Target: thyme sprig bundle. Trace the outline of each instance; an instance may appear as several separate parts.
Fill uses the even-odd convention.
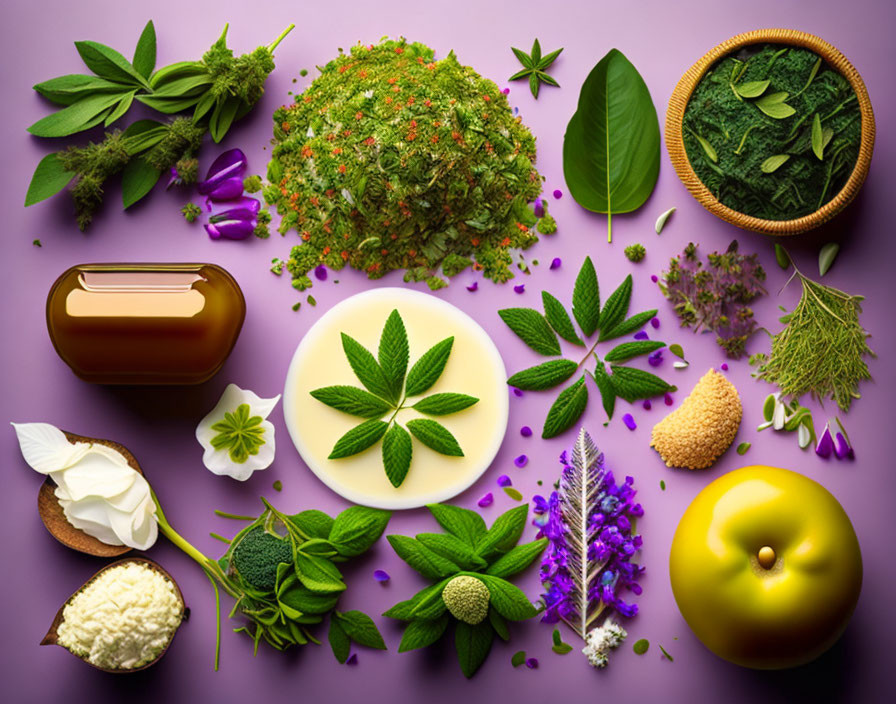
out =
[[[870,334],[863,328],[860,322],[862,296],[853,295],[809,279],[792,263],[795,270],[788,283],[798,277],[802,285],[802,295],[795,309],[779,319],[786,327],[773,337],[770,355],[759,354],[750,358],[751,364],[757,365],[754,377],[778,386],[783,394],[797,399],[803,395],[808,394],[820,401],[830,397],[844,413],[849,410],[853,399],[860,398],[859,382],[872,379],[865,360],[866,356],[876,356],[866,342]]]

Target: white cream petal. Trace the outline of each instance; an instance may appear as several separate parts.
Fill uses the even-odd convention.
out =
[[[72,526],[96,538],[102,542],[111,545],[120,545],[124,544],[112,527],[109,520],[109,507],[103,499],[94,497],[86,500],[75,502],[61,501],[66,518]]]
[[[120,462],[114,462],[106,453],[98,453],[93,448],[77,464],[66,470],[64,480],[73,500],[77,501],[90,496],[100,496],[106,498],[119,495],[128,490],[134,483],[138,473],[122,461],[123,457],[119,454]]]
[[[82,443],[73,444],[68,441],[64,433],[54,426],[46,423],[27,423],[21,424],[11,423],[16,432],[22,454],[25,460],[35,471],[45,474],[63,469],[74,463],[89,449],[89,445]]]
[[[136,512],[148,502],[152,503],[149,486],[143,475],[137,474],[131,486],[125,491],[115,496],[105,497],[107,502],[113,507],[118,510],[128,512]]]

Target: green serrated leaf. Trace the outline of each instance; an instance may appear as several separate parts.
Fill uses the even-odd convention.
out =
[[[333,615],[351,640],[365,647],[382,650],[386,650],[386,645],[374,621],[366,614],[356,609],[344,612],[335,611]]]
[[[669,384],[657,376],[642,370],[623,366],[611,365],[611,382],[617,396],[629,402],[649,398],[669,392],[676,391],[676,387]]]
[[[475,397],[463,394],[455,393],[437,393],[422,399],[411,407],[419,412],[430,415],[446,415],[455,413],[475,405],[480,400]]]
[[[490,606],[488,612],[488,619],[496,634],[505,642],[509,641],[510,635],[506,619],[497,612],[494,608]]]
[[[630,303],[633,283],[632,276],[628,275],[625,279],[610,296],[605,303],[600,315],[599,323],[601,331],[600,340],[610,339],[605,336],[612,331],[625,319]]]
[[[639,330],[656,315],[657,309],[653,309],[636,314],[622,321],[611,330],[607,330],[602,327],[600,340],[604,341],[614,339],[631,334]]]
[[[299,530],[310,538],[328,539],[335,519],[322,512],[317,510],[306,510],[294,515],[287,517],[289,521],[295,525]]]
[[[647,340],[639,340],[637,341],[623,343],[613,348],[606,353],[604,359],[608,362],[621,362],[626,361],[635,357],[651,353],[666,346],[664,342]]]
[[[578,274],[574,286],[572,299],[573,309],[573,314],[579,326],[586,337],[590,337],[597,330],[600,317],[600,299],[599,286],[596,271],[590,257],[586,257]]]
[[[549,293],[543,290],[542,297],[545,317],[549,324],[561,338],[578,346],[584,346],[584,342],[577,334],[573,326],[568,313],[561,302]]]
[[[390,387],[382,369],[373,354],[351,336],[341,332],[342,346],[349,363],[355,375],[368,390],[374,395],[387,400],[391,398]]]
[[[486,659],[490,651],[494,635],[491,625],[485,621],[474,626],[458,620],[456,627],[455,636],[455,646],[462,672],[468,679],[472,677]]]
[[[297,577],[306,588],[313,592],[320,593],[333,593],[345,591],[346,586],[338,569],[329,559],[312,555],[307,555],[300,550],[296,551],[294,564]]]
[[[161,176],[161,171],[157,169],[141,158],[137,157],[129,160],[122,174],[122,184],[121,189],[123,206],[126,210],[147,195],[153,188]]]
[[[487,569],[486,574],[503,578],[511,576],[524,570],[543,552],[547,545],[547,539],[543,538],[533,542],[521,545],[516,545],[503,555]]]
[[[399,646],[398,651],[400,653],[429,646],[439,640],[444,633],[450,620],[449,615],[445,614],[436,620],[421,620],[411,621],[406,627]]]
[[[460,569],[457,564],[433,552],[416,539],[405,536],[395,535],[390,535],[386,538],[398,556],[421,575],[430,579],[443,579],[457,573]]]
[[[429,504],[427,507],[441,527],[451,534],[465,541],[468,545],[475,547],[481,537],[487,533],[485,522],[477,512],[462,508],[445,504]]]
[[[340,554],[346,557],[353,557],[361,554],[367,550],[377,541],[384,531],[391,517],[391,512],[383,510],[360,506],[352,506],[338,514],[333,521],[328,536],[329,541],[335,545]]]
[[[570,378],[578,370],[578,365],[571,360],[562,359],[558,360],[552,360],[519,372],[510,377],[507,382],[509,386],[515,387],[524,390],[543,390],[555,387]]]
[[[63,190],[74,177],[74,173],[65,170],[56,152],[45,156],[39,163],[33,175],[26,194],[25,207],[29,206],[46,199]]]
[[[444,587],[451,578],[450,577],[442,580],[423,589],[415,595],[411,599],[400,602],[386,611],[383,615],[390,618],[406,621],[411,621],[418,618],[414,613],[417,607],[427,602],[433,595],[437,595],[440,602],[441,600],[441,592]]]
[[[493,559],[511,550],[518,543],[526,524],[526,519],[528,512],[528,505],[523,505],[509,510],[497,517],[485,535],[480,538],[476,549],[478,554],[489,562]]]
[[[424,533],[416,535],[416,539],[433,552],[449,560],[463,569],[468,570],[477,570],[487,567],[486,561],[475,552],[474,548],[465,541],[453,535],[441,533]]]
[[[388,429],[388,423],[377,419],[371,419],[353,428],[343,435],[336,443],[327,459],[340,459],[360,453],[369,448],[381,439]]]
[[[542,438],[547,439],[557,436],[573,425],[583,414],[588,401],[588,393],[584,376],[573,384],[562,391],[550,409],[545,420],[542,433]]]
[[[378,397],[362,389],[350,386],[338,385],[313,390],[309,393],[312,397],[328,406],[349,414],[364,418],[379,418],[392,408],[390,404]]]
[[[383,438],[382,457],[385,472],[391,484],[397,488],[402,484],[409,470],[413,454],[412,441],[410,436],[406,430],[395,422],[388,430]]]
[[[153,22],[150,19],[145,26],[139,38],[136,46],[132,65],[135,71],[148,80],[154,69],[156,61],[156,35]]]
[[[533,617],[536,613],[536,609],[522,591],[517,587],[504,579],[487,575],[479,575],[490,591],[490,604],[505,618],[512,621],[526,620]]]
[[[592,376],[597,386],[601,396],[603,407],[607,415],[608,420],[612,419],[615,408],[616,391],[613,386],[611,378],[606,372],[603,362],[598,359],[595,371]]]
[[[349,655],[351,645],[349,637],[338,620],[331,616],[328,634],[328,640],[332,649],[334,656],[341,664],[345,663]]]
[[[511,308],[498,311],[500,317],[517,336],[531,348],[540,354],[547,356],[561,355],[559,343],[553,331],[547,321],[541,314],[534,310],[526,308]]]
[[[439,342],[424,353],[412,367],[407,376],[405,393],[408,397],[422,394],[434,385],[443,372],[451,352],[455,337],[449,337]]]
[[[395,404],[400,399],[409,362],[409,348],[406,330],[402,319],[397,309],[391,312],[385,324],[380,340],[378,351],[378,361],[390,391],[390,400]]]
[[[446,428],[436,421],[428,419],[414,419],[407,422],[407,427],[411,434],[426,446],[435,451],[448,456],[463,457],[464,454],[455,437]]]

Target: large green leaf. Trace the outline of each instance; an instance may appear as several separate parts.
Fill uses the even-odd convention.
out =
[[[612,48],[597,64],[586,79],[581,90],[577,109],[567,126],[563,151],[564,175],[572,197],[585,209],[608,215],[608,241],[612,239],[611,214],[631,212],[642,206],[653,190],[659,174],[660,154],[660,138],[658,118],[647,87],[637,70],[620,51]]]

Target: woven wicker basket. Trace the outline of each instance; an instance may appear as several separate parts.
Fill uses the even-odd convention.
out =
[[[851,202],[864,182],[870,166],[875,138],[875,125],[873,111],[865,85],[857,71],[837,49],[814,35],[788,29],[763,29],[740,34],[720,44],[707,53],[683,75],[671,96],[665,124],[665,140],[672,163],[680,179],[696,199],[708,210],[724,220],[741,228],[767,234],[783,236],[799,234],[814,228],[830,220]],[[779,221],[756,218],[736,211],[720,203],[700,180],[689,163],[682,138],[684,113],[690,97],[707,70],[721,58],[746,46],[764,43],[783,44],[807,48],[820,56],[849,81],[857,96],[861,115],[861,140],[857,162],[847,182],[836,196],[815,212],[794,220]]]

